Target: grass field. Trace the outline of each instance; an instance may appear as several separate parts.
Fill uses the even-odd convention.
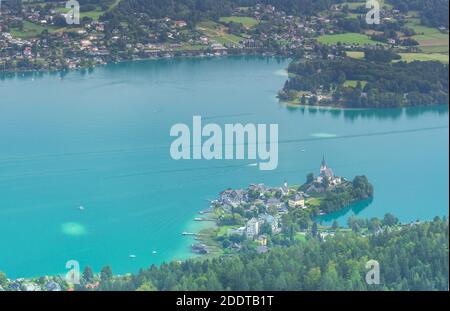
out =
[[[358,82],[358,80],[346,80],[343,85],[345,87],[356,87]],[[361,87],[364,88],[364,87],[367,83],[367,81],[360,81],[361,83]]]
[[[51,33],[54,33],[64,31],[76,31],[81,28],[68,28],[64,27],[60,28],[53,26],[45,26],[33,23],[28,21],[23,21],[23,30],[15,29],[16,28],[11,29],[11,35],[15,37],[26,39],[34,38],[40,35],[41,32],[46,29]],[[97,7],[96,10],[85,12],[80,13],[80,18],[86,17],[90,17],[94,20],[98,20],[100,16],[106,12],[99,7]],[[111,10],[117,6],[122,0],[114,0],[109,7],[107,11]],[[69,10],[64,7],[62,7],[56,10],[61,13],[65,13]],[[41,3],[34,3],[31,1],[27,1],[24,5],[32,4],[35,5],[41,5]]]
[[[415,61],[415,60],[420,61],[433,61],[431,60],[438,61],[448,64],[449,62],[449,56],[448,54],[436,53],[398,53],[402,56],[401,60],[408,62]]]
[[[212,21],[206,21],[198,24],[197,29],[208,37],[222,44],[230,43],[233,44],[238,44],[244,38],[231,34],[227,33],[226,29],[223,25],[216,23]]]
[[[100,6],[97,6],[95,10],[84,12],[80,12],[80,18],[87,17],[91,18],[94,20],[98,20],[100,16],[109,11],[115,8],[122,0],[114,0],[109,6],[107,10],[102,10]],[[66,7],[62,7],[56,10],[59,12],[62,13],[67,13],[69,9],[64,8]]]
[[[220,226],[217,233],[218,236],[223,236],[227,235],[229,229],[235,229],[241,227],[239,226],[233,225],[235,226],[229,225],[231,226]]]
[[[222,17],[220,18],[220,22],[226,23],[230,22],[239,23],[243,24],[245,27],[250,28],[251,28],[259,24],[259,21],[256,19],[249,17],[239,17],[234,16],[230,17]]]
[[[364,57],[364,52],[356,51],[347,51],[346,53],[348,57],[354,58],[357,59],[363,59]]]
[[[339,42],[343,44],[366,45],[372,45],[379,44],[379,43],[373,40],[372,40],[366,35],[358,33],[344,33],[346,34],[327,35],[323,35],[318,37],[318,41],[323,44],[329,44],[331,45],[339,43]]]
[[[400,56],[402,61],[410,62],[413,61],[439,61],[443,63],[448,64],[449,62],[449,55],[444,53],[399,53]],[[354,51],[349,51],[347,52],[346,52],[348,57],[354,58],[356,59],[360,59],[364,58],[364,52]]]
[[[321,199],[319,198],[313,198],[311,199],[310,199],[305,202],[307,206],[311,206],[312,207],[316,206],[320,206],[321,202]]]
[[[85,12],[81,12],[80,15],[80,19],[82,19],[84,17],[88,17],[93,19],[94,20],[98,20],[100,16],[104,14],[106,12],[100,9],[102,8],[98,7],[94,10]],[[57,9],[58,12],[64,14],[68,12],[70,10],[65,8],[64,8],[61,8]]]
[[[81,29],[82,28],[68,28],[64,27],[60,28],[52,26],[44,26],[33,23],[28,21],[24,21],[23,24],[23,28],[24,29],[20,30],[16,28],[12,28],[10,32],[13,37],[16,37],[26,39],[35,38],[39,36],[43,30],[48,30],[49,33],[53,33],[65,31],[68,32],[75,32]]]
[[[366,3],[365,1],[361,1],[359,2],[346,2],[342,3],[342,6],[347,5],[350,10],[352,10],[356,9],[361,6],[364,6],[365,8]],[[380,0],[377,2],[379,2],[381,7],[392,8],[392,5],[387,3],[386,4],[384,0]]]
[[[420,20],[417,18],[410,18],[406,25],[408,27],[412,28],[417,34],[413,38],[419,42],[421,48],[424,52],[439,53],[449,53],[449,34],[441,33],[438,29],[421,25],[420,24]]]
[[[306,241],[306,235],[305,233],[297,232],[294,237],[295,240],[298,241]]]
[[[38,36],[46,27],[32,23],[28,21],[23,21],[23,29],[20,30],[15,28],[12,28],[10,32],[13,37],[18,37],[27,39],[28,38],[32,38]]]

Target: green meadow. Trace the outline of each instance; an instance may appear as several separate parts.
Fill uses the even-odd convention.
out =
[[[250,28],[251,28],[259,24],[259,21],[257,19],[249,17],[244,17],[232,16],[230,17],[222,17],[220,18],[220,22],[227,23],[231,22],[243,24],[245,27]]]
[[[364,45],[374,45],[379,44],[379,43],[373,40],[372,40],[366,35],[358,33],[346,33],[342,34],[324,35],[318,37],[318,41],[323,44],[327,44],[331,45],[339,43],[339,42],[343,44]]]
[[[236,35],[227,33],[226,27],[218,23],[211,21],[207,21],[201,22],[197,25],[197,30],[201,32],[208,37],[222,44],[230,43],[233,44],[237,44],[245,38]]]
[[[420,20],[417,18],[411,18],[406,25],[407,26],[413,29],[417,33],[412,37],[419,42],[422,51],[432,53],[449,53],[449,35],[441,32],[438,29],[421,25],[420,24]]]
[[[402,56],[401,60],[408,62],[415,61],[440,61],[440,62],[448,64],[449,62],[449,56],[448,54],[438,53],[398,53]]]

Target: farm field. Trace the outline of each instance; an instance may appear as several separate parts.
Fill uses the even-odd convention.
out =
[[[402,61],[410,62],[413,61],[439,61],[443,63],[449,63],[449,55],[444,53],[399,53],[400,56]],[[364,52],[354,51],[349,51],[345,53],[347,54],[347,56],[352,58],[359,59],[363,59],[364,57]]]
[[[233,16],[229,17],[222,17],[220,18],[220,22],[227,23],[231,22],[243,24],[245,27],[250,28],[251,28],[259,24],[261,22],[260,21],[254,18],[248,17],[244,17]]]
[[[439,61],[443,63],[449,63],[449,56],[448,54],[438,53],[398,53],[402,56],[401,60],[408,62],[415,61],[415,60],[420,61]]]
[[[318,41],[323,44],[327,44],[331,45],[339,43],[339,42],[344,44],[363,45],[373,45],[380,44],[380,43],[370,39],[367,35],[362,34],[358,33],[345,33],[343,34],[327,35],[323,35],[318,37]]]
[[[226,27],[220,24],[216,23],[212,21],[206,21],[198,24],[197,30],[201,32],[208,37],[222,44],[237,44],[245,38],[227,33]]]
[[[425,52],[448,53],[449,51],[449,35],[441,32],[437,29],[420,25],[420,20],[417,18],[411,18],[406,25],[414,30],[417,34],[412,37],[420,44],[420,48]]]

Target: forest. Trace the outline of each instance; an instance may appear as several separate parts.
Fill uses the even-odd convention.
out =
[[[280,94],[282,99],[291,97],[296,92],[307,92],[328,94],[332,94],[332,99],[325,103],[344,107],[361,108],[370,107],[383,108],[440,104],[447,104],[449,99],[448,92],[449,72],[448,65],[433,61],[397,62],[373,61],[378,59],[370,52],[365,59],[355,59],[346,57],[335,59],[326,59],[296,62],[289,65],[289,72],[292,76],[285,84],[283,90]],[[357,81],[356,86],[349,86],[346,81]]]
[[[273,247],[268,253],[262,254],[251,252],[205,260],[192,260],[163,264],[159,267],[153,265],[135,275],[120,277],[114,277],[109,269],[104,269],[100,290],[375,290],[448,290],[448,272],[449,264],[448,247],[449,243],[448,220],[437,218],[430,222],[409,224],[400,226],[394,225],[395,219],[385,217],[383,229],[376,234],[365,236],[354,233],[339,234],[324,241],[316,237],[309,237],[304,241],[299,241],[288,247]],[[365,266],[368,260],[375,260],[379,262],[380,270],[380,285],[368,285],[365,281],[365,276],[368,271]]]
[[[326,195],[322,200],[320,205],[320,209],[327,214],[337,211],[350,204],[357,201],[369,199],[369,198],[373,197],[373,187],[368,181],[366,176],[356,176],[352,182],[352,187],[339,187],[334,191],[329,191]]]
[[[421,23],[428,26],[437,27],[444,26],[448,28],[449,26],[449,1],[447,0],[389,0],[389,3],[393,4],[395,8],[403,12],[414,11],[420,11]]]
[[[343,2],[343,0],[224,0],[220,1],[214,0],[129,0],[121,2],[114,10],[103,15],[105,20],[126,19],[132,19],[135,12],[147,13],[150,18],[160,18],[169,17],[175,19],[181,19],[193,25],[202,20],[217,20],[222,16],[227,16],[231,15],[233,8],[241,6],[249,6],[259,4],[273,5],[289,14],[300,15],[310,15],[329,8],[332,4]]]

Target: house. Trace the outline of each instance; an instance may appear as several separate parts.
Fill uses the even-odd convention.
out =
[[[254,239],[259,234],[260,224],[258,220],[259,219],[253,218],[249,220],[246,225],[246,231],[245,231],[247,239]]]
[[[263,197],[267,190],[267,186],[266,186],[263,184],[251,184],[248,189],[248,193],[249,192],[259,193],[259,196],[262,197]]]
[[[266,203],[267,207],[274,207],[278,209],[282,207],[283,205],[283,201],[282,203],[279,199],[275,198],[269,198]]]
[[[241,227],[237,228],[231,228],[227,230],[227,235],[229,236],[233,235],[237,235],[242,236],[246,230],[246,227]]]
[[[297,193],[291,197],[288,202],[289,207],[296,208],[296,207],[305,208],[305,200],[303,196]]]
[[[262,246],[266,246],[267,244],[267,237],[265,235],[261,235],[257,237],[256,242]]]
[[[221,44],[219,43],[214,43],[212,44],[211,45],[211,49],[213,49],[215,51],[220,51],[228,49]]]
[[[41,290],[40,286],[34,283],[23,283],[22,286],[23,290],[26,291],[41,291]]]
[[[222,203],[226,203],[232,205],[238,205],[243,202],[247,202],[247,195],[246,191],[242,190],[233,190],[229,189],[220,193],[220,199]]]
[[[183,28],[181,27],[186,27],[187,25],[187,23],[186,22],[182,20],[177,20],[179,21],[175,21],[175,22],[176,27]]]
[[[333,236],[336,234],[333,232],[328,232],[324,231],[326,232],[321,232],[320,231],[319,236],[325,241],[328,236],[334,237]]]
[[[259,218],[261,223],[266,223],[270,225],[271,227],[272,232],[274,233],[279,231],[278,224],[279,226],[279,222],[278,219],[271,215],[266,213],[267,214],[260,215]]]
[[[23,50],[23,55],[27,57],[31,56],[32,54],[32,48],[30,47],[25,47],[24,52]]]
[[[101,284],[97,281],[93,283],[89,283],[85,285],[85,288],[88,289],[94,289],[99,288],[97,287]]]
[[[53,281],[49,281],[45,286],[45,289],[48,291],[61,291],[61,288],[59,284]]]

